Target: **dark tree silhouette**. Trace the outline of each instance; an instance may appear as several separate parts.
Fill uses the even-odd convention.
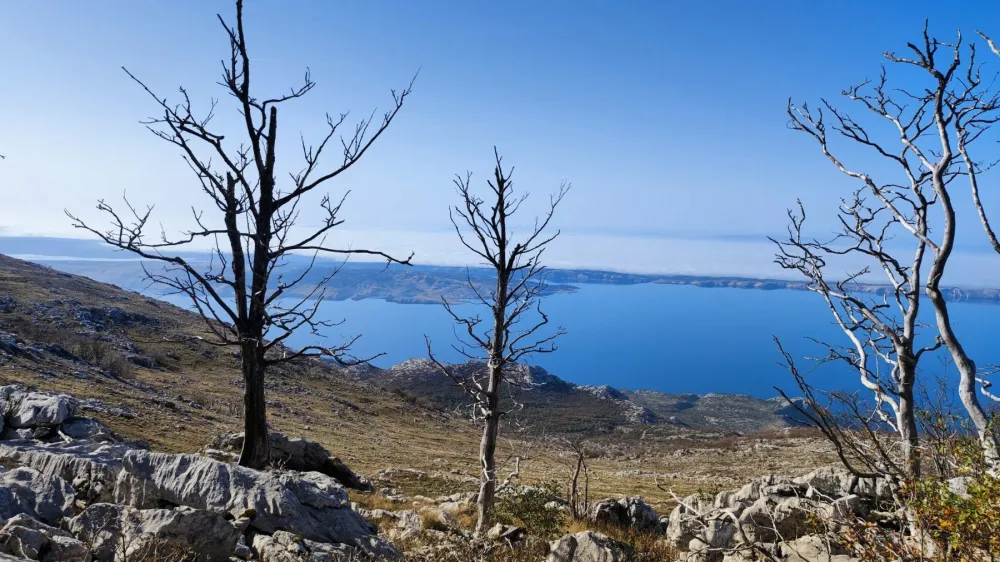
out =
[[[120,210],[101,200],[96,208],[110,217],[110,229],[97,229],[67,211],[75,227],[90,231],[108,244],[160,264],[145,270],[149,280],[188,297],[219,345],[239,347],[244,381],[245,437],[239,464],[260,469],[269,460],[264,383],[268,365],[306,357],[327,356],[346,363],[360,361],[348,352],[353,339],[336,346],[313,345],[291,350],[283,344],[298,329],[317,331],[332,324],[317,317],[327,283],[337,271],[336,267],[309,278],[319,256],[361,254],[408,265],[410,258],[399,259],[377,250],[335,248],[326,244],[326,236],[343,221],[339,214],[345,198],[333,199],[324,193],[317,201],[323,218],[317,227],[295,228],[300,211],[310,203],[308,196],[357,163],[391,124],[411,91],[412,83],[400,92],[392,91],[393,108],[377,119],[374,114],[356,124],[348,135],[338,133],[348,116],[326,117],[328,129],[317,145],[310,146],[302,139],[303,166],[280,182],[276,162],[279,107],[306,95],[315,86],[307,70],[303,84],[273,98],[261,96],[252,89],[250,57],[244,27],[242,0],[237,0],[235,28],[219,17],[231,45],[220,84],[239,106],[240,141],[211,128],[216,102],[201,116],[196,116],[186,89],[180,88],[180,103],[173,104],[158,96],[128,70],[124,71],[156,101],[161,115],[143,122],[156,136],[178,147],[212,205],[210,214],[191,208],[197,228],[172,237],[163,230],[149,234],[152,206],[140,210],[126,199]],[[202,240],[214,245],[211,261],[206,265],[186,257],[183,250],[195,248]],[[312,256],[304,270],[287,268],[287,277],[282,272],[294,254]],[[333,167],[323,168],[320,157],[332,149],[343,156]]]
[[[519,240],[513,231],[512,219],[529,194],[515,195],[511,180],[511,171],[503,171],[501,159],[495,149],[496,162],[493,180],[487,182],[490,189],[488,201],[476,196],[471,187],[471,173],[456,178],[455,184],[462,203],[449,210],[451,221],[462,244],[496,272],[496,286],[486,294],[469,279],[477,304],[489,310],[489,317],[485,324],[481,316],[462,316],[445,300],[444,307],[458,325],[459,343],[452,347],[462,355],[473,360],[486,359],[486,368],[464,374],[435,359],[429,338],[427,344],[429,357],[442,372],[458,384],[473,400],[475,417],[482,420],[484,428],[480,447],[481,479],[478,501],[477,535],[484,533],[490,526],[496,491],[510,481],[498,485],[498,468],[495,457],[500,423],[507,413],[501,407],[501,393],[504,387],[524,385],[522,370],[514,368],[521,359],[532,353],[548,353],[555,350],[554,340],[564,332],[561,328],[547,334],[542,332],[550,320],[540,307],[540,297],[545,288],[541,258],[544,250],[560,233],[546,233],[555,210],[569,189],[565,182],[550,199],[548,211]]]

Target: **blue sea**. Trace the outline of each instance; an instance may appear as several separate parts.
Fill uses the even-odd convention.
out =
[[[816,338],[840,345],[849,345],[819,296],[805,291],[736,289],[654,284],[623,285],[578,285],[578,292],[544,297],[542,304],[553,328],[561,325],[568,332],[557,340],[557,352],[533,356],[526,362],[538,365],[562,378],[578,384],[607,384],[624,389],[649,389],[672,393],[740,393],[766,398],[776,396],[775,386],[791,390],[795,386],[773,341],[778,336],[804,372],[817,364],[807,358],[826,355],[826,349],[808,338]],[[447,361],[463,360],[450,346],[455,342],[455,325],[445,310],[439,305],[396,304],[377,299],[325,302],[321,308],[323,318],[344,323],[329,330],[322,340],[330,346],[356,334],[362,336],[352,348],[358,356],[382,355],[371,363],[385,368],[409,358],[426,357],[425,335],[431,338],[436,356]],[[951,308],[954,325],[966,348],[981,366],[999,363],[1000,306],[975,303],[952,303]],[[828,389],[857,389],[857,377],[847,366],[827,364],[807,375],[817,387]],[[921,360],[925,381],[948,371],[946,353],[938,352]],[[316,336],[302,332],[289,343],[302,344],[317,342]],[[928,302],[920,315],[930,325],[934,320]],[[456,308],[461,313],[476,312],[476,306],[464,305]],[[933,341],[929,326],[925,344]]]

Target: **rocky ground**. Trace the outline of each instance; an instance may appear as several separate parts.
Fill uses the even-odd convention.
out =
[[[866,516],[885,494],[882,490],[836,469],[824,468],[795,479],[770,476],[755,480],[736,491],[693,495],[680,499],[669,515],[661,516],[644,499],[630,496],[595,500],[577,524],[590,528],[555,538],[562,526],[532,528],[528,523],[541,516],[565,522],[571,509],[557,490],[543,491],[543,503],[530,508],[516,498],[539,493],[540,488],[516,487],[501,494],[501,506],[515,505],[514,520],[497,523],[484,538],[475,539],[468,529],[476,495],[459,493],[436,498],[408,494],[384,485],[393,481],[392,471],[381,471],[373,481],[357,474],[318,444],[275,432],[271,436],[272,469],[257,471],[232,464],[243,435],[219,435],[198,454],[175,454],[150,451],[148,443],[125,438],[91,417],[79,416],[80,403],[75,397],[27,390],[17,385],[0,387],[0,552],[16,559],[69,562],[146,560],[257,561],[262,562],[378,560],[433,560],[462,555],[486,556],[495,548],[545,557],[546,562],[599,562],[610,560],[750,561],[763,551],[780,560],[809,561],[833,554],[833,560],[850,560],[818,532],[813,522]],[[366,499],[352,503],[349,489]],[[644,535],[645,551],[632,543]],[[592,530],[613,530],[620,539]],[[495,556],[482,560],[508,560]]]

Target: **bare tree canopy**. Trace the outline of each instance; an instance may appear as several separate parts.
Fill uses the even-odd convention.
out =
[[[348,114],[326,117],[327,130],[316,145],[301,141],[302,165],[279,182],[276,158],[279,108],[309,93],[315,85],[307,71],[302,84],[282,94],[264,97],[251,88],[251,62],[243,21],[243,0],[237,0],[235,27],[218,17],[229,39],[230,53],[222,62],[222,85],[235,102],[242,126],[238,141],[213,128],[216,102],[203,114],[197,116],[187,90],[181,87],[179,104],[157,95],[130,71],[124,70],[155,101],[161,114],[143,122],[153,134],[177,147],[210,202],[209,213],[192,207],[196,228],[171,237],[162,229],[150,232],[153,206],[140,209],[126,199],[122,209],[100,200],[97,208],[111,218],[109,229],[96,228],[67,211],[75,227],[89,231],[107,243],[162,266],[145,270],[149,279],[188,297],[220,345],[239,346],[245,386],[245,441],[239,464],[259,468],[269,459],[264,394],[264,376],[268,365],[306,357],[324,356],[347,362],[358,360],[348,354],[352,340],[335,346],[311,345],[290,351],[284,343],[297,330],[310,330],[315,334],[332,324],[318,316],[327,283],[338,269],[316,261],[319,256],[367,255],[392,263],[409,264],[410,258],[397,258],[377,250],[336,247],[327,243],[327,236],[344,221],[340,215],[345,195],[335,199],[324,193],[317,199],[322,218],[318,227],[295,228],[302,209],[317,202],[309,197],[357,163],[394,121],[413,85],[392,93],[392,108],[382,115],[361,120],[345,135],[340,135]],[[195,248],[203,241],[213,245],[212,260],[206,265],[186,258],[183,250]],[[286,295],[304,281],[313,267],[328,269],[319,282],[292,299]],[[312,256],[306,268],[285,276],[281,270],[296,253]],[[339,159],[331,166],[324,165],[322,157],[332,151]]]
[[[991,164],[972,157],[972,150],[1000,117],[1000,92],[994,86],[995,77],[982,77],[974,43],[964,44],[961,34],[951,44],[932,37],[925,26],[920,43],[907,43],[907,54],[884,53],[891,70],[916,69],[920,85],[910,90],[891,83],[887,67],[878,78],[844,90],[843,95],[862,112],[858,119],[824,99],[817,109],[788,103],[789,128],[809,135],[836,169],[859,184],[851,196],[842,200],[839,217],[842,229],[829,242],[804,237],[805,208],[790,213],[789,237],[778,243],[777,264],[806,276],[811,289],[823,296],[837,324],[852,343],[847,350],[830,345],[830,358],[847,361],[860,373],[862,384],[874,394],[879,419],[901,435],[909,476],[919,475],[919,448],[913,403],[918,361],[924,353],[945,346],[960,375],[958,395],[980,438],[985,455],[994,463],[1000,460],[997,437],[978,398],[975,383],[983,379],[954,329],[941,282],[956,244],[957,216],[952,197],[958,183],[967,181],[982,224],[993,247],[1000,250],[979,197],[979,177]],[[881,161],[878,175],[855,167],[838,154],[849,152],[834,146],[838,139],[862,148]],[[856,280],[875,271],[885,276],[891,290],[883,300],[858,297]],[[871,265],[839,277],[827,271],[828,259],[846,255],[861,256]],[[919,326],[917,318],[923,293],[934,311],[935,328]],[[928,334],[917,344],[920,330]],[[900,240],[909,246],[901,249]]]
[[[541,257],[545,249],[560,234],[547,232],[556,208],[571,187],[565,183],[550,197],[548,209],[523,236],[517,237],[514,231],[513,219],[529,194],[515,194],[511,179],[512,169],[505,172],[498,152],[494,149],[496,164],[487,199],[480,198],[472,189],[471,173],[456,177],[454,182],[462,204],[449,208],[449,216],[461,243],[496,272],[496,286],[486,294],[469,279],[469,285],[475,293],[474,303],[489,310],[489,317],[461,315],[446,299],[443,305],[456,323],[458,342],[452,348],[467,359],[486,360],[486,368],[465,375],[435,358],[429,338],[426,343],[429,356],[439,369],[467,393],[473,401],[474,416],[483,422],[484,431],[480,448],[481,473],[476,534],[482,534],[490,526],[495,495],[511,478],[498,486],[498,468],[495,457],[500,422],[509,412],[502,411],[501,394],[503,389],[528,384],[513,367],[529,354],[555,352],[555,339],[565,332],[560,328],[547,333],[549,318],[541,309],[541,296],[545,287]]]

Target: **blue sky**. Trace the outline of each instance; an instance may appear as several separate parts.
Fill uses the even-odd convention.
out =
[[[246,20],[258,92],[283,92],[310,67],[318,88],[280,115],[285,137],[297,142],[299,130],[309,138],[320,134],[324,112],[364,115],[389,103],[389,88],[402,88],[419,68],[413,95],[396,123],[359,166],[330,187],[335,195],[351,188],[339,242],[417,252],[417,259],[430,264],[468,262],[448,232],[447,205],[455,200],[450,178],[469,168],[483,181],[490,169],[493,144],[516,169],[514,180],[541,200],[565,179],[575,186],[556,219],[565,234],[549,255],[554,265],[668,272],[774,274],[763,235],[783,232],[786,208],[802,196],[821,230],[832,228],[833,205],[850,187],[805,138],[786,129],[784,111],[788,97],[806,101],[836,97],[842,88],[878,73],[882,52],[918,38],[925,17],[939,36],[949,38],[960,28],[970,36],[977,26],[1000,37],[1000,8],[989,2],[968,2],[957,8],[934,2],[677,2],[518,1],[502,3],[445,1],[275,2],[247,0]],[[0,152],[8,156],[0,168],[4,197],[0,225],[10,234],[75,235],[61,211],[64,207],[87,216],[98,197],[116,201],[125,190],[136,203],[157,204],[157,216],[168,228],[185,226],[191,204],[202,206],[190,173],[170,146],[152,137],[137,121],[154,113],[150,101],[119,69],[124,65],[168,98],[183,84],[203,107],[222,90],[214,85],[227,45],[214,13],[231,17],[232,5],[221,1],[127,2],[40,2],[13,0],[0,3]],[[962,232],[963,243],[980,273],[996,261],[972,255],[982,248],[976,232]],[[278,158],[290,172],[300,164],[292,143]],[[231,125],[231,105],[220,110],[220,127]]]

